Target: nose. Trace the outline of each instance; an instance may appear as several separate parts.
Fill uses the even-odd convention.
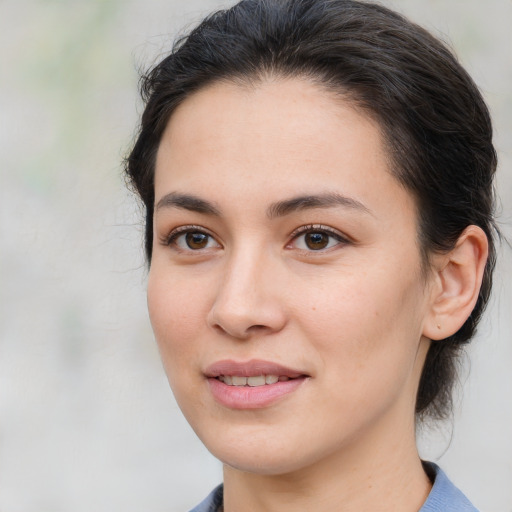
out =
[[[225,269],[220,277],[216,296],[208,315],[208,324],[213,328],[233,338],[244,340],[258,334],[262,335],[276,333],[283,329],[287,321],[286,306],[283,301],[279,283],[284,277],[279,271],[277,262],[272,262],[272,258],[264,257],[256,251],[252,251],[248,248],[243,251],[239,251],[225,263]]]

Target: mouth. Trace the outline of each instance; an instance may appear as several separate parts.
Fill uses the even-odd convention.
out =
[[[231,375],[221,375],[216,378],[220,381],[229,386],[246,387],[244,386],[252,387],[256,387],[274,384],[278,382],[286,382],[291,378],[283,375],[276,375],[268,374],[266,375],[262,375],[247,377],[243,376]]]
[[[239,362],[232,360],[223,360],[215,362],[206,369],[204,373],[207,378],[216,378],[228,385],[241,386],[254,386],[271,385],[276,383],[307,376],[305,373],[299,370],[286,367],[280,364],[262,360],[253,359],[245,362]]]
[[[302,384],[309,380],[310,376],[298,370],[285,367],[279,364],[260,360],[253,360],[242,363],[230,360],[219,361],[208,367],[205,373],[211,391],[215,399],[224,406],[234,409],[251,409],[264,408],[270,405],[301,388]]]
[[[276,383],[277,382],[285,382],[292,379],[284,375],[256,375],[253,377],[245,377],[241,375],[220,375],[216,378],[228,386],[248,387],[255,388],[261,386],[268,386]]]

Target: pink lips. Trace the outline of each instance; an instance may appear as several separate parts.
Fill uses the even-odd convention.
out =
[[[233,409],[254,409],[267,407],[284,396],[290,394],[305,382],[308,376],[299,371],[291,369],[275,363],[261,360],[252,360],[242,363],[231,360],[223,360],[210,365],[205,372],[212,395],[220,404]],[[277,382],[254,387],[248,386],[234,386],[226,384],[217,378],[227,376],[256,377],[262,375],[276,375],[282,379]]]

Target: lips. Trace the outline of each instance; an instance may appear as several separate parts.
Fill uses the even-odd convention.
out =
[[[271,385],[276,383],[280,381],[285,381],[289,380],[289,377],[272,374],[265,375],[261,375],[253,376],[248,377],[236,375],[220,375],[217,379],[226,384],[232,386],[243,386],[256,387],[266,385]]]
[[[205,372],[212,393],[215,399],[224,406],[234,409],[253,409],[266,407],[272,404],[277,400],[297,390],[307,380],[309,376],[298,370],[285,367],[279,364],[261,360],[253,360],[242,363],[230,360],[223,360],[210,365]]]
[[[279,364],[262,360],[251,360],[243,363],[230,360],[222,360],[211,365],[206,369],[205,374],[208,378],[217,378],[223,376],[256,377],[263,375],[275,375],[279,377],[286,377],[292,379],[305,375],[303,372],[285,367]]]

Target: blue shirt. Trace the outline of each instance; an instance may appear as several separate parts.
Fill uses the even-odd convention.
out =
[[[477,510],[463,494],[461,491],[454,486],[443,471],[436,465],[432,463],[425,463],[431,471],[434,476],[433,486],[426,501],[419,512],[478,512]],[[223,486],[220,485],[203,501],[189,512],[218,512],[223,502]]]

